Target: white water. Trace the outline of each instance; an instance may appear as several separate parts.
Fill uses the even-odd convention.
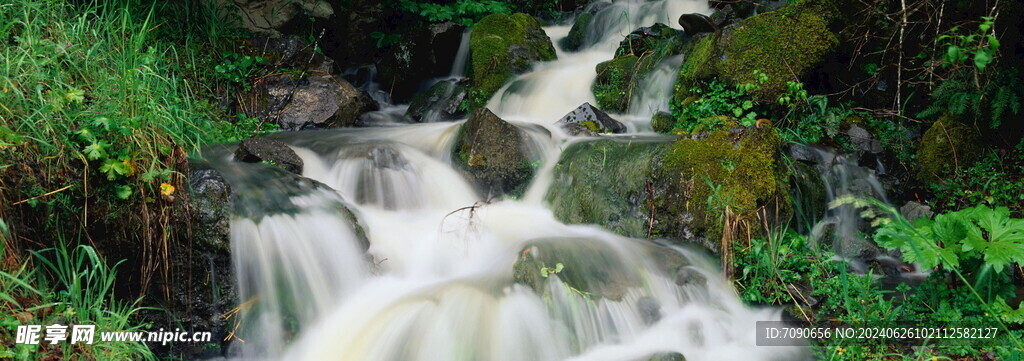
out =
[[[316,360],[498,360],[521,361],[566,360],[643,360],[660,353],[680,352],[687,360],[791,360],[807,358],[804,348],[755,347],[754,322],[780,319],[780,310],[745,307],[715,265],[701,252],[618,236],[595,226],[561,224],[543,202],[559,152],[574,141],[550,125],[568,111],[593,98],[589,89],[596,63],[610,59],[616,42],[633,28],[660,22],[676,26],[674,19],[684,12],[706,12],[706,1],[688,0],[639,1],[618,3],[598,15],[594,24],[605,24],[595,47],[571,55],[559,50],[559,61],[537,65],[535,70],[518,78],[492,99],[489,108],[525,129],[541,169],[522,200],[506,199],[486,203],[452,165],[448,155],[459,122],[313,132],[281,133],[275,137],[290,143],[306,164],[302,176],[323,183],[309,187],[301,177],[278,175],[281,181],[267,182],[270,166],[251,165],[249,170],[220,169],[244,175],[227,176],[238,196],[254,207],[265,206],[263,217],[239,216],[232,222],[232,237],[243,301],[253,301],[241,315],[246,322],[237,334],[247,342],[234,344],[245,359]],[[539,291],[513,281],[513,265],[526,255],[582,260],[567,266],[607,293],[605,297],[585,295],[563,283],[558,273],[549,277]],[[331,205],[339,199],[347,203],[363,224],[370,247],[364,252],[344,213]],[[700,274],[706,281],[696,282],[656,260],[656,255],[674,254],[685,263],[685,274]],[[643,100],[644,105],[664,103],[657,90],[665,85],[656,81]],[[546,28],[555,41],[569,30],[565,27]],[[634,115],[650,114],[641,108]]]

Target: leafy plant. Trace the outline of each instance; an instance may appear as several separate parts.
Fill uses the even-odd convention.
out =
[[[961,29],[957,26],[950,29],[950,33],[939,36],[936,41],[946,49],[943,59],[946,67],[966,62],[973,61],[973,65],[980,71],[984,71],[986,67],[994,61],[1000,44],[994,33],[989,31],[994,27],[994,17],[982,17],[982,21],[976,32],[967,35],[955,34]]]
[[[460,0],[446,4],[440,4],[429,2],[419,2],[411,0],[398,0],[398,4],[399,8],[406,12],[416,14],[425,20],[431,23],[435,23],[447,21],[452,21],[466,26],[470,26],[483,17],[490,14],[497,13],[502,13],[507,14],[512,12],[512,7],[506,2],[494,0]]]
[[[691,90],[698,98],[683,106],[676,118],[685,120],[676,124],[675,128],[686,132],[714,130],[720,129],[728,124],[727,118],[732,117],[745,127],[754,125],[759,114],[756,110],[758,103],[750,94],[760,88],[757,84],[742,84],[730,87],[723,81],[715,79]],[[763,73],[755,72],[759,84],[768,81],[767,76]],[[726,119],[720,118],[725,115]]]
[[[375,31],[370,34],[371,38],[376,40],[376,48],[384,48],[392,46],[398,43],[402,38],[401,34],[387,34],[379,31]]]
[[[248,90],[249,86],[248,80],[256,74],[261,65],[267,62],[266,58],[257,56],[241,55],[234,52],[226,52],[222,54],[222,62],[214,67],[215,74],[220,78],[237,84],[241,84],[244,89]]]

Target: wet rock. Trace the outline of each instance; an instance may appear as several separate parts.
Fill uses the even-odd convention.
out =
[[[456,120],[465,116],[465,112],[462,106],[468,95],[469,83],[467,79],[452,79],[438,82],[427,90],[415,96],[405,114],[417,122],[432,122]]]
[[[560,40],[559,44],[563,50],[570,51],[577,51],[584,47],[592,44],[592,40],[587,39],[587,30],[590,24],[593,19],[594,15],[590,13],[581,13],[575,20],[571,29],[566,37]]]
[[[687,35],[692,36],[703,33],[710,33],[718,30],[718,27],[712,19],[705,15],[697,13],[692,13],[690,14],[685,14],[681,15],[678,21]]]
[[[495,92],[516,74],[525,73],[534,62],[555,60],[557,56],[551,39],[547,36],[538,20],[527,14],[518,13],[513,15],[503,14],[494,14],[486,16],[475,25],[471,34],[470,47],[472,75],[472,84],[470,94],[471,104],[475,107],[483,106]]]
[[[568,123],[563,125],[562,124],[562,128],[569,136],[588,137],[594,137],[599,136],[599,134],[588,128],[580,124],[572,123]]]
[[[909,201],[900,208],[900,212],[903,217],[909,221],[913,222],[918,219],[924,218],[925,219],[930,219],[934,214],[930,206],[925,205],[915,201]]]
[[[451,22],[446,22],[433,25],[404,37],[395,45],[388,47],[376,65],[379,71],[377,81],[382,84],[386,84],[390,94],[396,102],[406,102],[420,90],[428,80],[449,75],[463,37],[465,26]]]
[[[469,119],[460,127],[453,150],[452,159],[463,172],[485,195],[495,197],[507,194],[516,196],[521,195],[535,172],[525,143],[524,135],[518,128],[494,115],[491,111],[485,108],[480,108],[473,112]]]
[[[636,306],[640,314],[642,319],[646,325],[652,325],[661,319],[661,306],[657,299],[646,296],[639,299]]]
[[[260,37],[250,38],[246,40],[247,45],[243,51],[244,55],[264,57],[275,68],[279,69],[290,68],[325,74],[332,73],[334,60],[316,52],[313,44],[307,44],[292,35],[288,37]]]
[[[248,109],[247,113],[254,114],[262,120],[279,124],[283,129],[294,130],[309,128],[325,128],[351,126],[355,125],[358,115],[378,109],[378,104],[365,93],[360,91],[343,79],[329,75],[313,75],[297,78],[286,74],[265,77],[257,82],[250,96],[254,101],[249,103],[257,105],[254,109]]]
[[[583,293],[595,298],[602,297],[617,301],[622,301],[628,288],[641,285],[640,277],[632,273],[614,249],[600,241],[578,238],[560,238],[535,240],[521,252],[519,258],[513,267],[513,281],[527,286],[542,296],[549,292],[548,281],[555,276],[575,293]],[[559,263],[563,265],[560,271],[555,272]],[[547,275],[541,270],[548,269]]]
[[[361,127],[384,126],[415,123],[415,120],[408,116],[399,107],[392,107],[376,111],[367,112],[359,116],[356,121],[355,126]]]
[[[679,269],[676,275],[675,283],[680,286],[691,285],[697,287],[703,287],[706,285],[707,279],[703,274],[690,267],[684,267]]]
[[[680,36],[684,33],[661,23],[656,23],[649,27],[642,27],[633,31],[622,40],[616,50],[616,58],[627,55],[642,56],[649,56],[659,52],[666,53],[678,53],[686,39]]]
[[[825,215],[828,208],[828,191],[821,177],[812,165],[802,162],[795,162],[789,166],[791,171],[790,182],[790,187],[795,216],[794,222],[798,232],[806,232]]]
[[[593,132],[598,133],[624,133],[627,129],[623,124],[612,118],[606,113],[596,108],[589,103],[584,103],[571,112],[562,117],[556,124],[564,127],[570,124],[580,125]]]
[[[713,25],[718,29],[720,29],[732,24],[740,20],[734,9],[733,5],[726,5],[721,9],[716,11],[711,15],[710,19]]]
[[[821,163],[820,154],[811,147],[807,145],[799,143],[789,143],[786,147],[786,154],[790,157],[796,160],[813,164]]]
[[[234,159],[238,161],[249,163],[255,163],[262,162],[276,165],[294,174],[301,174],[303,169],[303,161],[288,145],[280,141],[261,138],[249,138],[241,141],[234,154]]]
[[[847,134],[855,147],[861,151],[876,154],[882,152],[883,148],[881,142],[873,137],[867,130],[856,125],[851,125],[847,132]]]
[[[215,340],[224,340],[231,330],[230,322],[221,316],[238,304],[236,279],[234,275],[232,262],[229,223],[232,207],[232,188],[219,172],[201,162],[193,162],[189,178],[188,200],[191,222],[187,242],[172,242],[169,263],[174,275],[180,275],[172,279],[170,284],[161,285],[154,288],[171,290],[167,299],[154,289],[152,298],[164,300],[160,307],[167,310],[152,319],[158,326],[170,329],[184,325],[190,330],[211,332]],[[170,352],[180,355],[199,355],[209,350],[209,345],[176,343]]]
[[[615,233],[632,237],[646,238],[651,230],[651,207],[655,191],[664,188],[657,184],[647,186],[657,178],[655,174],[670,146],[665,140],[619,139],[610,138],[576,143],[566,149],[553,171],[553,182],[546,197],[556,217],[563,222],[579,224],[597,224]]]

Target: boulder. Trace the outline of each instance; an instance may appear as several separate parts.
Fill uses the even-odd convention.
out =
[[[574,143],[565,150],[553,171],[553,179],[546,198],[559,221],[578,224],[597,224],[618,234],[631,237],[645,238],[650,234],[651,206],[653,191],[667,188],[662,186],[648,188],[648,183],[654,183],[658,178],[656,173],[662,165],[663,158],[672,145],[664,139],[632,140],[610,138]]]
[[[355,125],[358,115],[378,109],[378,104],[365,93],[360,91],[343,79],[327,74],[315,74],[295,79],[292,75],[284,74],[265,77],[257,81],[249,97],[255,100],[249,104],[254,104],[253,108],[247,109],[246,113],[255,115],[264,121],[276,123],[284,129],[295,130],[306,128],[325,128],[349,126]]]
[[[981,134],[972,126],[959,121],[947,114],[930,126],[923,136],[916,157],[920,166],[916,178],[924,184],[940,183],[945,181],[961,167],[965,168],[969,166],[983,154]]]
[[[230,1],[226,0],[216,0],[214,6],[218,9],[233,13],[233,18],[239,19],[242,27],[254,33],[272,36],[280,36],[282,27],[296,18],[306,17],[326,19],[334,15],[334,10],[328,1],[320,0],[239,0]]]
[[[638,73],[644,73],[640,69],[645,63],[639,62],[640,58],[633,55],[625,55],[605,62],[599,63],[596,67],[597,76],[591,88],[597,103],[600,108],[619,113],[626,111],[629,106],[632,92],[638,85]]]
[[[571,124],[580,125],[593,132],[598,133],[624,133],[627,129],[623,124],[612,118],[606,113],[594,107],[589,103],[585,103],[563,117],[555,124],[565,127]]]
[[[682,65],[676,85],[677,91],[673,99],[673,106],[680,109],[686,99],[695,95],[689,90],[701,86],[703,81],[716,78],[734,85],[745,84],[754,84],[760,87],[753,95],[765,103],[775,102],[780,94],[785,91],[787,82],[803,80],[839,45],[838,35],[831,30],[839,19],[839,10],[833,2],[826,0],[805,0],[792,3],[776,11],[761,14],[751,17],[694,41],[686,49],[687,56]],[[767,81],[761,83],[754,71],[767,75]]]
[[[588,29],[590,24],[594,17],[594,13],[586,12],[577,16],[567,36],[559,41],[559,44],[562,49],[566,51],[576,51],[592,44],[594,40],[587,37]]]
[[[294,174],[301,174],[303,167],[303,161],[288,145],[280,141],[262,138],[248,138],[241,141],[234,154],[234,159],[238,161],[249,163],[256,163],[263,162],[278,166]]]
[[[918,219],[931,219],[934,215],[934,211],[928,206],[915,201],[909,201],[899,208],[900,214],[907,220],[912,223]]]
[[[556,59],[555,49],[538,20],[527,14],[518,13],[513,15],[503,14],[492,14],[481,19],[472,30],[470,44],[472,83],[470,93],[471,104],[475,107],[483,106],[497,90],[516,74],[525,73],[533,63],[540,61],[548,61]]]
[[[595,298],[606,298],[617,301],[622,301],[628,288],[641,285],[640,277],[624,264],[624,261],[613,248],[600,241],[580,238],[565,238],[561,239],[542,239],[533,241],[521,252],[518,260],[513,266],[513,278],[514,282],[528,286],[540,295],[547,295],[550,289],[546,284],[552,278],[557,277],[566,286],[578,292],[586,293]],[[563,265],[559,270],[558,264]]]
[[[514,196],[522,195],[536,170],[525,142],[525,135],[518,128],[494,115],[491,111],[485,108],[481,108],[474,111],[470,117],[459,129],[453,150],[452,159],[470,181],[488,197],[495,197],[507,194]]]
[[[463,118],[466,114],[464,105],[469,91],[469,82],[465,79],[451,79],[438,82],[427,90],[416,95],[412,100],[405,114],[417,122],[429,122],[448,121]]]
[[[718,30],[718,27],[712,19],[705,15],[697,13],[692,13],[690,14],[685,14],[681,15],[678,21],[683,28],[684,32],[689,36],[694,36],[703,33],[710,33]]]

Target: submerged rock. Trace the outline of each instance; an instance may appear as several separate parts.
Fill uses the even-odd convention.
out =
[[[585,103],[563,117],[555,123],[565,128],[571,124],[579,125],[595,133],[624,133],[627,129],[623,124],[612,118],[606,113],[594,107],[589,103]]]
[[[514,75],[526,72],[534,62],[556,60],[556,53],[551,41],[542,28],[538,20],[527,14],[518,13],[513,15],[503,14],[494,14],[486,16],[475,25],[471,34],[470,47],[472,75],[472,85],[469,98],[474,107],[483,106],[497,90]]]
[[[464,79],[453,79],[440,81],[422,93],[416,95],[412,100],[405,114],[417,122],[434,122],[455,120],[465,116],[465,111],[463,104],[467,97],[469,89],[468,81]]]
[[[591,88],[597,102],[597,106],[604,110],[617,113],[623,112],[628,109],[633,94],[640,92],[642,88],[641,79],[656,68],[660,62],[668,57],[682,53],[688,38],[680,31],[659,23],[649,27],[644,27],[635,30],[626,36],[617,49],[615,58],[597,65],[595,69],[598,75]]]
[[[471,181],[487,196],[498,196],[506,194],[517,196],[522,194],[535,172],[535,167],[531,164],[532,160],[525,143],[525,135],[518,128],[494,115],[491,111],[485,108],[480,108],[473,112],[469,119],[460,127],[453,150],[452,159]]]
[[[358,115],[378,109],[378,104],[365,93],[360,91],[343,79],[329,75],[312,75],[296,79],[291,75],[286,74],[265,77],[257,82],[250,96],[253,100],[250,104],[256,104],[256,109],[250,109],[248,113],[256,114],[261,120],[278,124],[284,129],[295,130],[311,127],[324,128],[350,126],[355,125]]]
[[[278,166],[292,173],[301,174],[303,169],[303,161],[288,145],[280,141],[261,138],[248,138],[241,141],[234,154],[234,159],[238,161],[249,163],[254,163],[263,162]]]
[[[575,292],[594,297],[603,297],[618,301],[622,300],[628,288],[641,285],[640,279],[631,272],[632,268],[626,266],[614,249],[599,241],[586,239],[573,238],[571,239],[537,240],[520,252],[520,256],[513,268],[513,281],[530,287],[541,296],[550,292],[547,283],[551,278],[556,277],[566,286]]]

